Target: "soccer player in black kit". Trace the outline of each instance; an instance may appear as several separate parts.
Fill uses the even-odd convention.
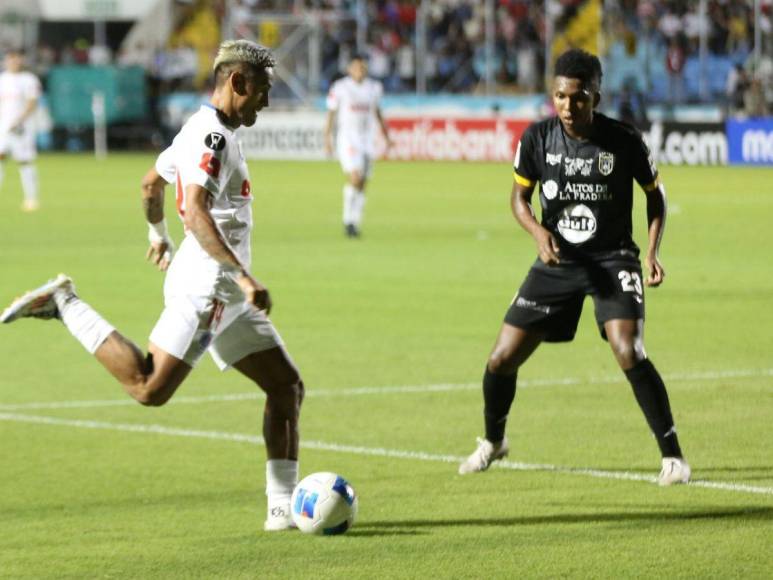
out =
[[[529,126],[518,145],[514,163],[514,179],[511,203],[516,220],[535,240],[539,255],[511,304],[487,364],[483,380],[485,439],[479,439],[478,448],[459,466],[459,474],[485,471],[492,462],[507,456],[509,449],[504,427],[515,395],[517,371],[541,343],[573,340],[586,294],[593,298],[597,323],[632,387],[637,400],[656,439],[663,458],[658,484],[688,483],[691,471],[680,450],[664,382],[645,352],[643,341],[644,307],[643,285],[658,287],[666,275],[657,255],[667,217],[665,192],[646,144],[637,130],[594,111],[599,102],[602,71],[598,58],[579,49],[571,49],[557,58],[551,90],[556,116]],[[632,239],[632,204],[634,179],[641,186],[647,197],[648,241],[644,262],[649,274],[643,279],[638,247]],[[530,202],[539,181],[542,224],[537,221]]]

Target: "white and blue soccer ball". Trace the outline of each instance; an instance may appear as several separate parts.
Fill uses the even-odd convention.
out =
[[[353,524],[358,510],[358,498],[353,488],[344,478],[337,474],[329,472],[318,472],[307,476],[295,487],[291,500],[291,506],[292,518],[299,530],[305,533],[321,535],[331,535],[344,534]]]

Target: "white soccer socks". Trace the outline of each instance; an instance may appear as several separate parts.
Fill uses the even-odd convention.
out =
[[[362,222],[364,210],[365,203],[366,199],[365,194],[362,190],[356,190],[354,196],[352,204],[352,213],[353,223],[355,227],[359,228]]]
[[[263,530],[270,531],[277,531],[295,528],[290,511],[290,502],[293,491],[298,481],[298,460],[273,459],[266,462],[266,477],[267,515]]]
[[[365,195],[364,191],[356,189],[352,184],[346,184],[343,189],[343,221],[344,225],[352,225],[358,228],[362,221],[365,202]]]
[[[38,176],[36,166],[30,163],[19,165],[20,178],[24,195],[23,209],[29,211],[33,211],[39,208],[38,187]]]
[[[343,188],[343,212],[342,217],[344,225],[353,225],[354,223],[353,211],[354,207],[354,201],[356,190],[353,186],[347,183]]]
[[[94,353],[115,329],[92,308],[86,303],[79,299],[72,289],[57,291],[54,295],[54,300],[58,308],[61,320],[71,333],[86,349],[90,354]]]

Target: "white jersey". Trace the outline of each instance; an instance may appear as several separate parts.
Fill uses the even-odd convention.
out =
[[[375,80],[366,78],[360,83],[347,76],[337,81],[332,85],[327,98],[327,105],[328,109],[337,113],[337,138],[339,152],[346,147],[353,147],[364,150],[367,155],[371,156],[375,155],[375,140],[377,125],[376,113],[380,105],[380,101],[383,94],[383,88],[381,83]]]
[[[27,106],[29,101],[41,97],[41,85],[39,80],[34,74],[24,71],[14,73],[6,71],[0,74],[0,131],[6,131],[17,123]],[[22,126],[24,131],[34,131],[33,115],[29,115]]]
[[[156,171],[168,182],[175,183],[177,210],[181,218],[185,216],[186,206],[185,191],[187,186],[193,184],[200,185],[212,194],[211,215],[227,242],[244,266],[249,269],[251,261],[250,236],[252,227],[251,190],[247,165],[234,131],[221,122],[213,106],[206,104],[187,121],[168,148],[161,153],[156,162]],[[186,232],[186,236],[172,264],[167,282],[198,295],[211,294],[227,301],[244,298],[229,275],[225,275],[223,267],[202,248],[191,232]]]

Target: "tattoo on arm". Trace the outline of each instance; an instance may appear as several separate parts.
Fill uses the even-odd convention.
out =
[[[159,223],[163,218],[163,197],[159,196],[153,196],[149,197],[143,197],[142,201],[143,209],[146,219],[150,223]]]
[[[158,173],[155,168],[151,168],[142,180],[141,184],[143,213],[149,223],[157,223],[163,220],[164,216],[163,208],[164,204],[164,189],[166,182]]]
[[[214,259],[224,265],[239,269],[243,269],[242,265],[215,222],[209,210],[208,203],[208,192],[202,189],[192,191],[188,189],[188,201],[189,205],[185,215],[185,224],[203,249]]]

